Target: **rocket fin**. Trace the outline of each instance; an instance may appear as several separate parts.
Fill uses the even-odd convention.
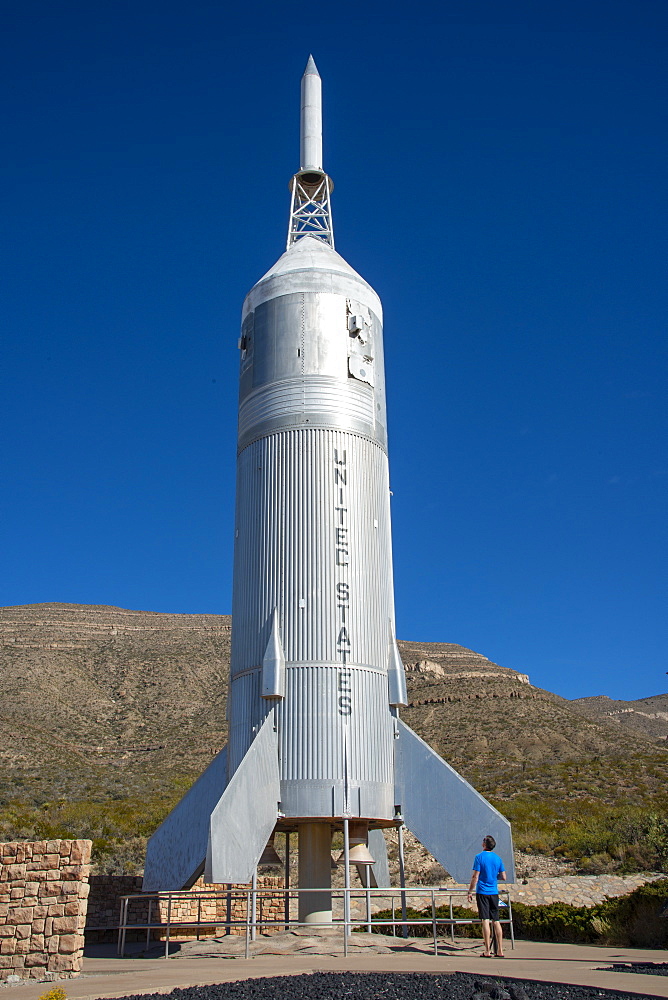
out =
[[[275,607],[272,617],[271,632],[262,663],[262,697],[268,699],[283,698],[285,691],[285,658],[281,642],[278,619],[278,612]]]
[[[404,665],[399,652],[391,621],[389,627],[388,668],[388,686],[389,704],[393,707],[406,706],[408,703],[407,690]]]
[[[503,858],[509,882],[515,881],[513,844],[509,821],[408,727],[399,719],[399,737],[396,743],[395,770],[395,800],[400,806],[407,827],[457,881],[469,883],[474,856],[481,850],[482,837],[491,833],[497,843],[496,852]]]
[[[368,836],[368,846],[371,853],[375,860],[374,865],[370,866],[372,886],[378,888],[389,888],[391,884],[390,879],[388,859],[386,844],[382,829],[376,830],[370,830]]]
[[[245,883],[249,882],[276,823],[280,799],[280,781],[278,765],[278,743],[273,710],[266,718],[253,742],[210,815],[210,828],[206,852],[205,881],[216,883]]]
[[[206,855],[209,823],[209,818],[227,783],[227,748],[217,754],[207,768],[170,813],[148,841],[142,891],[147,892],[178,890],[189,887],[199,876]]]

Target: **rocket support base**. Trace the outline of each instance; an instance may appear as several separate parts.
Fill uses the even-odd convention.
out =
[[[308,892],[299,894],[299,921],[306,923],[332,923],[332,898],[329,889],[331,885],[331,827],[329,823],[305,823],[298,826],[298,865],[300,889],[322,889],[322,892]]]

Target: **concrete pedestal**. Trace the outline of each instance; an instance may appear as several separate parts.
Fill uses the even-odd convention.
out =
[[[329,824],[319,823],[300,824],[298,831],[298,868],[300,889],[322,889],[322,892],[299,893],[299,921],[310,923],[332,923],[331,877],[331,829]]]

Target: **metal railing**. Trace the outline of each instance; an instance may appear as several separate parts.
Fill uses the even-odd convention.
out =
[[[404,889],[370,888],[334,888],[330,889],[333,904],[342,899],[342,916],[333,912],[332,922],[299,921],[290,915],[290,902],[305,893],[322,893],[323,889],[290,889],[276,888],[258,889],[253,887],[248,889],[230,889],[211,891],[188,891],[125,895],[120,897],[117,953],[123,958],[125,951],[127,930],[146,931],[146,949],[150,947],[151,931],[165,932],[165,958],[169,958],[170,937],[174,928],[195,930],[198,941],[201,928],[225,928],[228,935],[235,928],[243,929],[245,937],[245,957],[250,958],[250,943],[256,939],[258,929],[276,927],[287,929],[294,927],[322,928],[341,927],[343,936],[343,953],[347,957],[350,933],[356,927],[366,926],[367,931],[390,926],[395,937],[399,926],[402,937],[408,937],[409,926],[432,927],[434,954],[438,955],[438,927],[448,927],[454,944],[456,926],[481,924],[480,917],[454,917],[454,908],[458,897],[467,898],[467,891],[446,888],[408,887]],[[257,918],[257,897],[284,898],[284,915],[280,918]],[[512,949],[515,943],[510,895],[507,889],[500,892],[499,923],[507,925]],[[225,901],[228,916],[202,920],[202,902]],[[191,905],[197,901],[197,918],[192,919],[173,918],[174,904],[187,901]],[[431,916],[416,918],[407,916],[407,901],[425,900],[425,909],[431,905]],[[148,903],[147,920],[127,922],[131,901]],[[389,902],[383,909],[391,910],[392,917],[380,919],[371,913],[371,900],[373,895]],[[351,898],[362,898],[365,904],[365,917],[352,917],[350,907]],[[235,919],[230,916],[234,900],[245,900],[245,916]],[[437,916],[437,909],[444,905],[449,907],[449,917]],[[156,900],[159,919],[152,921]],[[160,913],[166,903],[166,920]],[[448,903],[436,901],[446,898]]]

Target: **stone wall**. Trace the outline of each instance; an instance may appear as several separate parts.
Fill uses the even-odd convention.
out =
[[[192,888],[205,892],[214,892],[222,894],[213,898],[205,896],[189,898],[182,897],[171,904],[171,921],[181,920],[187,923],[202,920],[207,922],[219,920],[246,921],[246,905],[248,885],[234,885],[229,895],[225,885],[205,885],[201,878]],[[274,921],[282,918],[284,914],[284,898],[281,892],[269,895],[259,894],[256,900],[256,919],[258,923],[264,920]],[[282,889],[284,884],[283,879],[276,877],[258,878],[258,890]],[[217,929],[212,927],[202,929],[202,936],[227,932],[224,924]],[[160,917],[163,922],[167,920],[167,903],[161,900]],[[242,934],[246,931],[242,925],[229,928],[231,934]],[[280,926],[267,926],[264,932],[269,933],[284,929]]]
[[[139,894],[142,890],[142,876],[122,875],[90,875],[90,888],[85,933],[87,943],[115,940],[120,914],[120,898],[124,895]],[[136,909],[132,909],[134,917]],[[128,940],[134,940],[133,936]]]
[[[50,840],[37,842],[0,843],[0,982],[13,975],[22,978],[44,978],[53,973],[60,978],[71,978],[81,971],[88,897],[91,844],[90,840]]]
[[[211,924],[199,931],[199,937],[216,936],[226,933],[225,920],[244,922],[246,918],[246,896],[249,886],[232,886],[232,893],[228,896],[228,885],[206,885],[201,878],[190,889],[174,896],[171,903],[170,924],[193,924],[192,929],[182,926],[170,927],[170,940],[188,940],[198,934],[195,924],[198,920]],[[122,896],[141,893],[142,878],[138,876],[90,876],[90,893],[85,931],[87,943],[116,940],[120,914],[120,900]],[[284,898],[281,892],[269,895],[257,895],[256,920],[280,920],[284,914]],[[148,918],[150,893],[144,897],[130,901],[127,924],[146,924]],[[151,904],[151,924],[167,924],[169,905],[167,899],[153,897]],[[258,881],[258,890],[283,889],[283,879],[276,877],[260,877]],[[136,929],[127,931],[126,941],[146,940],[146,930]],[[159,926],[151,931],[151,940],[164,939],[166,930]],[[244,928],[242,924],[229,928],[231,934],[244,934]],[[281,924],[266,928],[267,933],[282,929]],[[216,896],[198,894],[215,892]]]

